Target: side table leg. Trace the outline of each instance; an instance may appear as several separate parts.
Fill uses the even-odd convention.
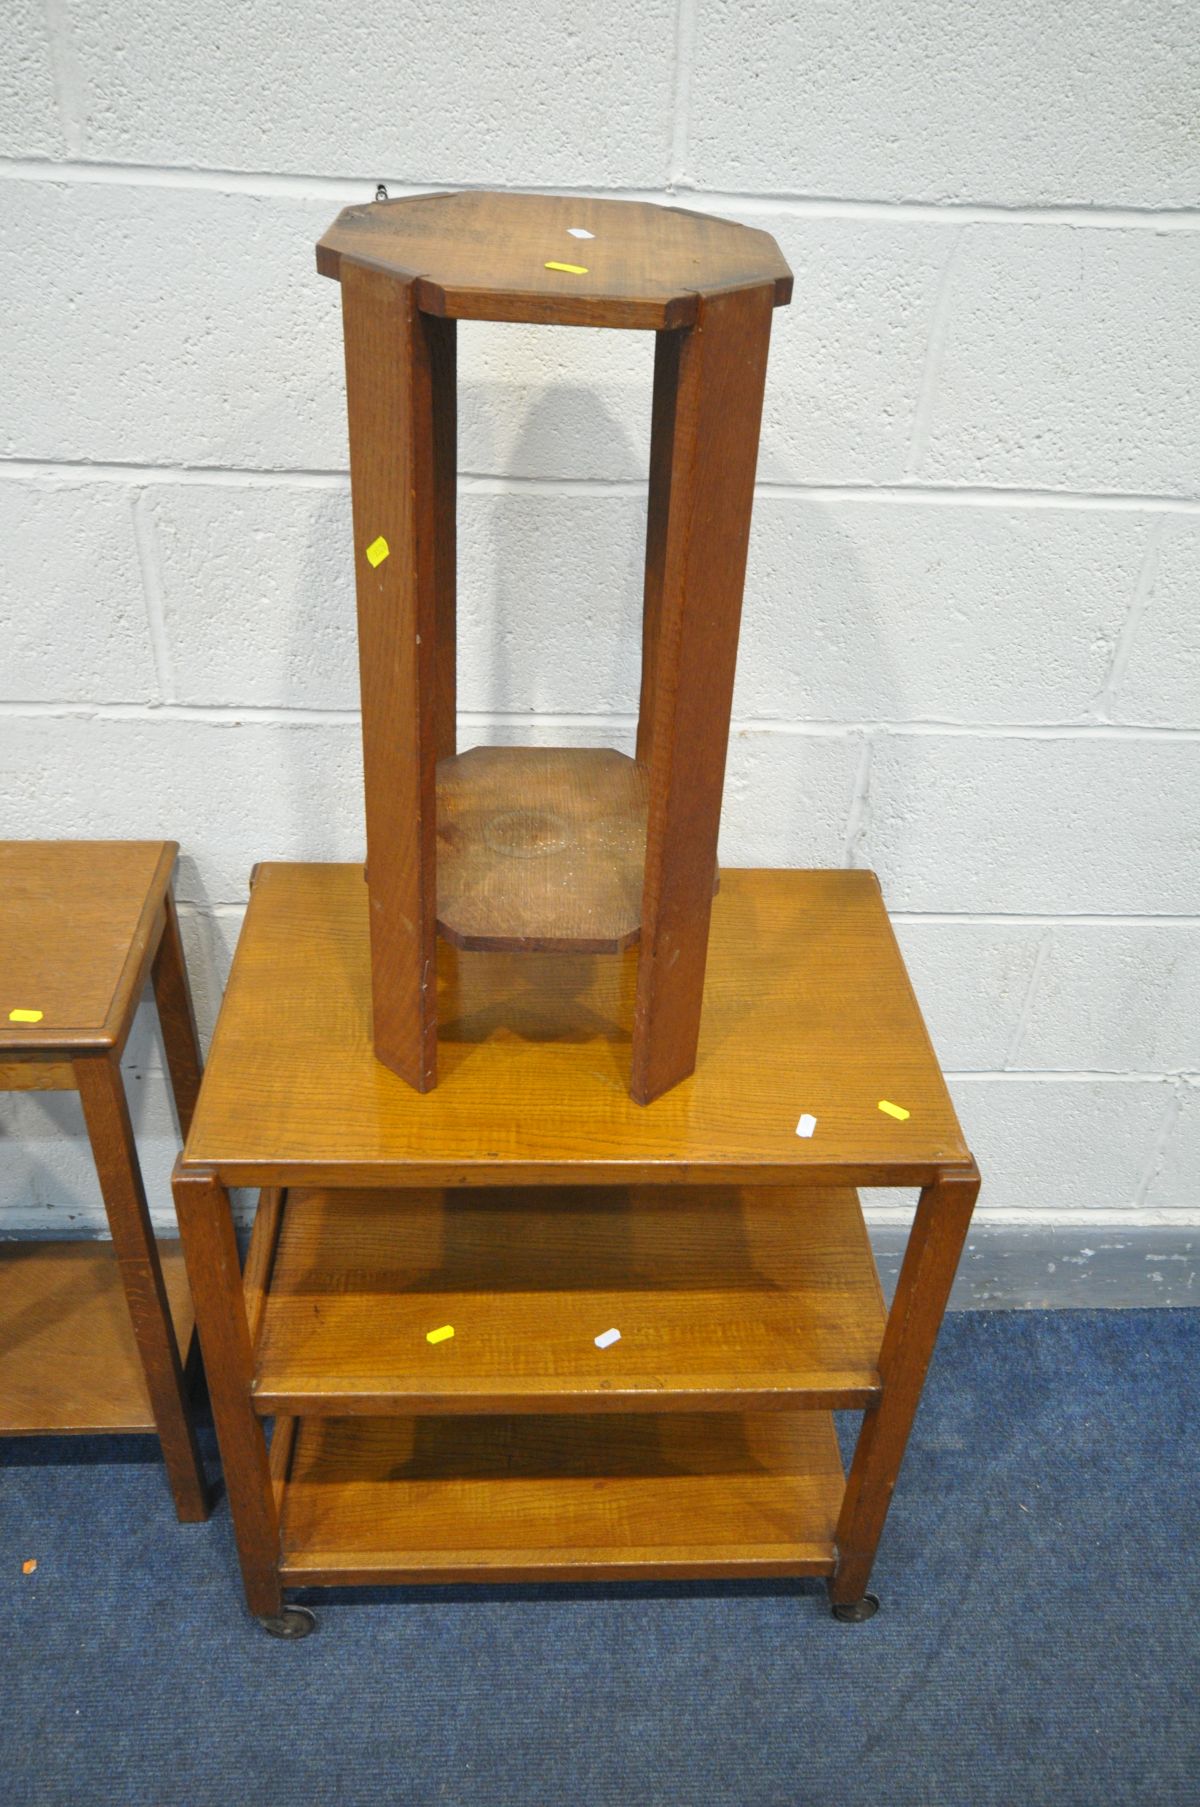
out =
[[[278,1575],[279,1527],[262,1425],[252,1405],[253,1358],[237,1245],[228,1192],[215,1175],[205,1171],[182,1171],[177,1165],[173,1187],[236,1540],[249,1610],[258,1617],[275,1618],[282,1616],[282,1591]]]
[[[152,980],[172,1089],[182,1136],[187,1139],[202,1077],[202,1062],[191,993],[184,959],[178,914],[173,895],[169,887],[164,898],[165,924],[152,967]]]
[[[973,1161],[969,1167],[946,1171],[922,1191],[884,1335],[879,1364],[883,1392],[878,1406],[866,1413],[847,1482],[837,1532],[838,1563],[828,1590],[836,1617],[865,1618],[875,1609],[865,1591],[980,1185],[979,1172]]]
[[[696,1058],[739,627],[774,291],[769,284],[703,298],[699,320],[668,346],[660,333],[656,353],[645,596],[642,693],[637,745],[639,762],[649,762],[650,794],[630,1090],[635,1101],[646,1105],[693,1072]]]
[[[185,1522],[200,1522],[208,1517],[209,1503],[154,1233],[149,1214],[118,1056],[112,1053],[77,1059],[73,1066],[127,1303],[178,1517]]]

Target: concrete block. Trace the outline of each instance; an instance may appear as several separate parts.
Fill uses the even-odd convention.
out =
[[[282,481],[267,488],[200,484],[154,486],[145,504],[155,532],[163,587],[164,613],[177,699],[184,703],[357,710],[359,697],[353,542],[348,484],[337,489],[302,487]]]
[[[1200,1209],[1200,1085],[1195,1080],[1180,1087],[1177,1115],[1168,1135],[1162,1155],[1144,1201],[1146,1209],[1179,1209],[1193,1213]]]
[[[183,847],[176,884],[180,902],[203,904],[244,902],[252,865],[264,859],[361,859],[364,845],[359,725],[352,716],[338,724],[217,723],[177,716],[157,718],[9,717],[3,728],[6,765],[10,775],[7,832],[14,837],[53,834],[97,838],[175,838]]]
[[[402,179],[415,184],[660,186],[666,178],[675,44],[674,6],[666,0],[596,10],[548,8],[538,0],[519,0],[503,8],[472,0],[433,12],[388,0],[369,13],[349,14],[305,0],[284,15],[269,9],[250,13],[226,0],[207,0],[190,12],[159,4],[130,12],[105,0],[71,17],[83,84],[83,131],[88,156],[122,161]]]
[[[1200,584],[1200,524],[1194,518],[1166,517],[1161,524],[1162,535],[1151,585],[1112,708],[1113,718],[1125,722],[1173,727],[1200,727],[1200,614],[1195,603]]]
[[[60,123],[45,0],[6,0],[0,71],[0,155],[11,157],[62,157],[67,149]]]
[[[114,184],[74,185],[13,181],[6,185],[0,243],[15,273],[0,335],[10,394],[0,427],[3,456],[250,469],[345,470],[347,457],[339,288],[314,272],[313,245],[337,212],[337,201]],[[793,304],[776,312],[758,471],[767,482],[892,482],[904,474],[942,267],[956,236],[953,228],[756,216],[752,222],[774,232],[798,276]],[[465,473],[644,480],[647,465],[653,348],[648,334],[466,324],[461,334],[459,463]],[[81,272],[86,272],[87,307],[79,305]]]
[[[774,314],[758,468],[759,481],[786,483],[892,483],[904,479],[943,268],[956,240],[956,229],[934,225],[754,214],[744,221],[773,233],[796,276],[792,303]]]
[[[338,210],[335,202],[149,186],[7,181],[0,223],[0,251],[11,274],[0,329],[7,398],[0,419],[0,452],[9,458],[263,468],[343,469],[347,461],[339,288],[316,274],[313,244]]]
[[[1169,1085],[1160,1081],[1003,1079],[983,1077],[953,1080],[950,1088],[965,1136],[984,1177],[977,1212],[1018,1211],[1045,1215],[1073,1210],[1127,1210],[1135,1204],[1169,1107]]]
[[[1150,0],[1138,8],[1062,9],[1050,28],[1039,0],[1018,0],[1005,7],[961,6],[953,0],[908,0],[847,10],[808,0],[705,0],[697,9],[686,170],[703,187],[812,195],[1030,204],[1194,205],[1200,192],[1200,146],[1193,131],[1190,101],[1200,67],[1193,16],[1185,0]]]
[[[917,912],[1185,914],[1195,909],[1195,847],[1200,837],[1200,792],[1197,744],[1187,741],[1082,736],[882,734],[875,736],[866,829],[856,863],[877,867],[892,908]]]
[[[6,184],[0,242],[14,273],[0,335],[9,388],[0,428],[5,457],[258,469],[340,471],[348,468],[339,286],[316,275],[313,245],[338,212],[338,200],[174,189],[136,183],[77,185],[14,181]],[[648,463],[653,347],[650,334],[464,323],[459,336],[459,464],[463,472],[541,477],[645,479]]]
[[[1063,510],[808,501],[767,492],[756,502],[735,705],[741,717],[845,721],[1064,722],[1084,718],[1104,682],[1136,585],[1149,526],[1131,515]]]
[[[633,724],[608,721],[598,717],[591,723],[574,722],[562,723],[546,717],[531,716],[518,720],[459,724],[459,751],[482,745],[553,747],[611,747],[632,757],[634,751],[635,731]]]
[[[847,822],[861,755],[861,743],[850,735],[780,734],[735,729],[730,738],[719,853],[722,864],[732,866],[842,866]]]
[[[951,1071],[990,1071],[1005,1067],[1043,932],[1037,925],[907,919],[893,925],[906,965],[942,1067]]]
[[[1196,496],[1200,449],[1200,344],[1194,331],[1194,298],[1200,278],[1200,234],[1068,227],[966,226],[949,278],[946,324],[924,447],[915,475],[933,482]]]
[[[238,906],[220,906],[214,909],[185,908],[181,913],[181,925],[193,994],[193,999],[202,1048],[207,1052],[222,1001],[245,912]]]
[[[1059,1068],[1151,1073],[1200,1071],[1200,929],[1192,924],[1125,925],[1063,922],[1048,930],[1045,956],[1013,1065],[1044,1070]]]
[[[0,567],[0,694],[8,701],[50,701],[143,702],[157,699],[159,693],[149,633],[129,493],[118,486],[69,482],[39,483],[0,479],[0,539],[6,551]]]

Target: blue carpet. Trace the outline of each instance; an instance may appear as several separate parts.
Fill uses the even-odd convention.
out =
[[[862,1627],[833,1622],[817,1583],[309,1592],[321,1628],[301,1644],[273,1642],[244,1615],[225,1503],[205,1527],[177,1527],[147,1439],[0,1443],[0,1796],[9,1807],[110,1802],[126,1807],[357,1807],[357,1803],[734,1807],[1081,1804],[1200,1801],[1200,1585],[1197,1574],[1200,1312],[966,1313],[947,1320],[873,1581],[884,1607]]]

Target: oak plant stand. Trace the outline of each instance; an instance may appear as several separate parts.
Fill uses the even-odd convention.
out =
[[[791,299],[792,275],[769,234],[697,213],[637,203],[500,193],[452,193],[349,207],[318,244],[318,269],[342,284],[362,700],[375,1049],[379,1059],[422,1093],[436,1085],[438,1029],[434,951],[438,933],[464,949],[615,953],[639,942],[629,1088],[643,1105],[683,1080],[695,1065],[739,624],[772,310]],[[635,759],[611,750],[489,748],[457,753],[455,620],[456,324],[459,318],[654,331],[655,345],[640,702]]]
[[[208,1499],[184,1376],[193,1352],[193,1319],[182,1251],[177,1241],[156,1242],[148,1210],[119,1062],[147,977],[153,982],[177,1116],[186,1135],[200,1087],[201,1061],[171,882],[178,847],[173,842],[29,842],[0,842],[0,1090],[79,1091],[111,1234],[111,1241],[0,1242],[0,1435],[156,1431],[179,1519],[197,1523],[208,1516]]]
[[[368,901],[357,866],[265,864],[257,876],[175,1192],[249,1610],[277,1635],[304,1635],[313,1614],[284,1602],[287,1588],[368,1583],[824,1576],[838,1617],[870,1616],[869,1574],[979,1185],[871,873],[727,871],[713,911],[707,997],[696,1073],[646,1112],[629,1099],[624,1077],[635,1006],[634,958],[439,950],[442,1077],[422,1098],[373,1058]],[[920,1200],[892,1309],[885,1313],[856,1187],[920,1186]],[[245,1275],[240,1273],[228,1187],[262,1188]],[[857,1451],[844,1477],[831,1412],[864,1411]]]

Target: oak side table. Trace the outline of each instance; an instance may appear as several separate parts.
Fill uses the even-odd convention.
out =
[[[157,1242],[150,1220],[119,1061],[148,975],[152,980],[178,1119],[186,1134],[200,1085],[201,1060],[171,883],[178,846],[172,842],[27,842],[0,842],[0,1090],[78,1090],[113,1240],[0,1241],[0,1435],[156,1431],[179,1519],[200,1522],[210,1510],[185,1379],[193,1338],[193,1315],[180,1243]]]
[[[695,1065],[759,432],[773,310],[790,300],[793,276],[769,232],[701,213],[649,203],[512,192],[467,191],[378,201],[344,209],[316,247],[318,271],[340,281],[344,333],[361,688],[376,1055],[421,1092],[436,1084],[438,1029],[434,972],[437,935],[468,949],[615,953],[639,945],[628,1087],[644,1105],[687,1077]],[[456,747],[456,332],[459,319],[652,332],[655,338],[639,714],[634,758],[612,748]],[[601,595],[607,574],[564,571],[565,604],[580,583]]]
[[[727,871],[714,904],[706,1007],[695,1075],[645,1109],[627,1094],[636,972],[628,957],[439,952],[442,1081],[422,1097],[373,1057],[368,895],[358,865],[265,864],[257,874],[175,1192],[248,1606],[278,1636],[304,1636],[314,1615],[284,1601],[287,1588],[374,1583],[824,1575],[837,1617],[870,1617],[869,1574],[979,1185],[872,874],[860,871]],[[856,1187],[920,1186],[920,1200],[892,1309],[885,1312]],[[244,1277],[240,1272],[228,1187],[262,1188]],[[831,1412],[844,1407],[865,1414],[849,1476],[843,1474]]]

